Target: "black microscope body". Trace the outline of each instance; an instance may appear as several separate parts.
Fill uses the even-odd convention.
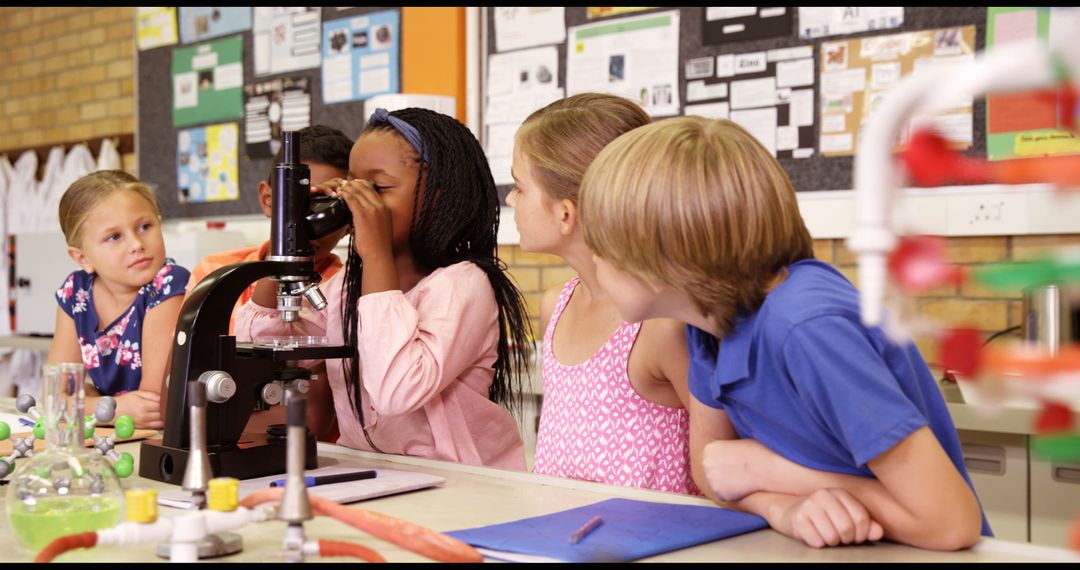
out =
[[[268,276],[278,280],[278,308],[287,323],[295,319],[304,296],[320,310],[326,306],[317,286],[320,276],[314,266],[311,242],[352,222],[347,206],[341,200],[310,198],[310,169],[299,161],[299,147],[292,131],[283,133],[284,159],[274,167],[270,254],[265,261],[239,263],[216,269],[189,291],[180,313],[173,344],[163,438],[143,440],[140,450],[139,476],[180,485],[191,449],[187,394],[188,382],[207,383],[206,439],[213,476],[244,479],[286,472],[286,438],[243,431],[253,412],[265,406],[263,394],[267,384],[307,375],[297,364],[297,360],[348,358],[354,353],[351,346],[272,346],[265,343],[238,343],[228,330],[234,304],[249,285]],[[317,468],[316,444],[312,433],[308,433],[306,468]],[[329,203],[329,207],[312,212],[312,202]]]

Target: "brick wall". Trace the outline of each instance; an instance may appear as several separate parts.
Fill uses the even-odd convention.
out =
[[[917,302],[920,315],[940,324],[971,326],[989,335],[1021,323],[1021,292],[1004,293],[987,289],[971,283],[960,285],[939,287],[920,296]],[[1047,253],[1057,246],[1080,246],[1080,235],[1054,236],[977,237],[958,237],[948,239],[947,253],[949,262],[971,267],[1005,261],[1031,259]],[[538,328],[539,301],[545,289],[559,285],[575,275],[574,271],[557,257],[528,253],[515,246],[504,246],[499,253],[510,267],[510,271],[525,294],[536,336],[542,335]],[[830,239],[814,241],[815,257],[834,266],[858,286],[855,256],[845,247],[844,240]],[[915,341],[930,366],[936,366],[938,362],[936,343],[932,338],[920,337]]]
[[[0,143],[0,152],[56,144],[71,144],[110,135],[135,133],[134,86],[134,7],[68,8],[49,7],[45,8],[0,8],[0,130],[5,135]],[[125,169],[135,172],[135,154],[123,155]]]

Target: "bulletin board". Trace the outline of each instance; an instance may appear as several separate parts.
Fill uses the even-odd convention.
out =
[[[262,214],[257,192],[259,182],[267,178],[273,167],[273,159],[248,155],[243,118],[203,124],[236,124],[239,138],[237,148],[238,200],[187,202],[181,201],[178,183],[177,144],[179,132],[187,127],[174,127],[172,67],[174,51],[189,48],[194,44],[175,44],[137,52],[137,104],[138,138],[136,147],[139,177],[154,188],[165,219],[201,218],[219,216]],[[322,124],[336,127],[352,139],[358,134],[365,121],[363,101],[357,100],[328,104],[323,103],[321,67],[286,72],[263,76],[255,76],[253,52],[253,31],[249,30],[213,39],[242,38],[243,85],[248,85],[286,78],[306,83],[311,99],[310,124]],[[374,7],[352,8],[321,7],[321,23],[388,10],[397,11],[400,20],[400,7]],[[400,57],[397,62],[397,76],[400,77]]]
[[[676,7],[679,12],[679,49],[678,89],[681,115],[687,104],[687,62],[694,59],[711,58],[726,54],[746,54],[776,50],[812,48],[815,75],[820,73],[822,44],[860,38],[953,27],[974,26],[974,50],[981,51],[985,45],[986,7],[904,7],[903,24],[894,28],[804,39],[799,38],[798,7],[788,6],[792,23],[789,33],[770,37],[751,37],[755,34],[741,34],[721,43],[705,43],[704,34],[716,35],[717,31],[706,18],[706,7]],[[812,133],[791,132],[801,142],[808,135],[813,142],[814,152],[808,157],[796,158],[789,152],[778,152],[778,161],[785,168],[797,191],[848,190],[853,187],[853,156],[823,156],[820,145],[821,126],[820,79],[815,76]],[[985,103],[977,98],[972,105],[972,144],[965,152],[973,156],[986,156],[986,134]],[[565,7],[565,20],[568,37],[570,27],[673,10],[668,7],[611,16],[601,19],[589,19],[586,7]],[[486,9],[487,51],[489,58],[497,53],[494,38],[495,17],[492,9]],[[559,57],[558,87],[566,87],[567,41],[555,45]],[[777,124],[783,127],[790,118],[785,116],[784,105],[781,109]],[[511,186],[499,186],[504,196]],[[705,87],[722,80],[705,80]]]

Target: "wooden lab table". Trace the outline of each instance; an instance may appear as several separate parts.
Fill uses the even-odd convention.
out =
[[[378,454],[353,450],[330,444],[318,443],[320,467],[335,465],[382,468],[433,473],[447,478],[442,486],[352,504],[442,531],[499,523],[573,508],[616,497],[663,502],[709,505],[706,499],[552,477],[408,457]],[[762,530],[654,557],[649,561],[802,562],[997,562],[1080,561],[1080,554],[1066,550],[986,539],[972,549],[950,553],[930,551],[884,542],[870,545],[814,549],[769,529]],[[279,562],[285,523],[274,521],[248,525],[236,532],[243,537],[244,551],[219,560],[226,562]],[[388,561],[425,561],[420,556],[374,538],[328,517],[317,517],[304,525],[308,539],[327,539],[358,542],[379,551]],[[165,561],[155,555],[156,545],[148,544],[121,548],[109,546],[66,553],[56,561]],[[18,544],[5,517],[0,538],[0,558],[13,561],[30,561],[33,555]],[[175,487],[135,475],[124,481],[125,489],[139,486],[166,489]],[[138,458],[138,441],[117,445],[119,451],[128,451]],[[189,511],[160,507],[161,516],[177,516]]]

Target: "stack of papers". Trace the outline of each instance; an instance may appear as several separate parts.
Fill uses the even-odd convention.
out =
[[[374,469],[377,473],[375,478],[309,487],[309,493],[344,504],[436,486],[446,482],[444,477],[423,473],[385,469]],[[195,509],[196,505],[188,491],[178,488],[158,493],[158,504],[166,506],[185,509]],[[284,474],[279,474],[240,481],[239,494],[241,499],[254,491],[268,488],[271,482],[283,478]],[[306,471],[305,476],[317,476],[333,475],[367,470],[366,468],[353,466],[330,466]]]
[[[445,533],[476,547],[488,558],[513,561],[624,562],[710,542],[767,527],[766,521],[758,516],[720,507],[661,503],[624,499],[612,499],[556,513],[499,524]],[[595,516],[601,517],[602,523],[573,545],[568,538]]]

